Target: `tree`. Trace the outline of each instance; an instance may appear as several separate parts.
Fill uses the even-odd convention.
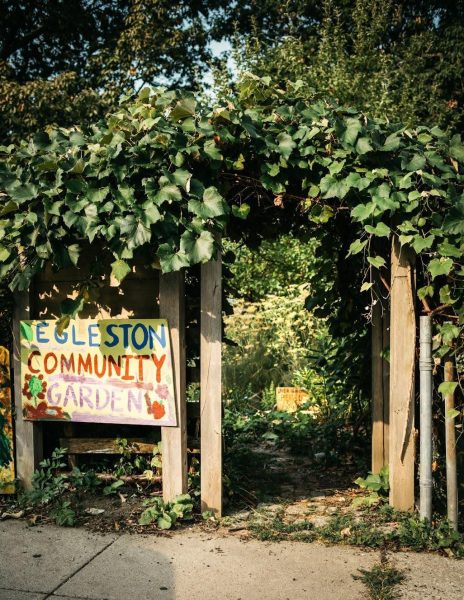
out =
[[[355,106],[373,116],[386,117],[410,125],[422,123],[451,128],[461,127],[464,123],[462,75],[464,71],[464,3],[447,1],[357,0],[353,3],[342,0],[324,0],[317,9],[313,3],[287,2],[285,11],[279,13],[273,1],[263,3],[276,20],[272,36],[272,26],[257,15],[252,36],[246,37],[246,52],[236,51],[239,67],[262,76],[269,76],[280,85],[287,80],[302,79],[321,95],[333,97],[345,104]],[[236,36],[236,50],[242,49],[242,37]]]
[[[239,65],[262,75],[272,75],[278,82],[299,77],[309,82],[318,91],[365,110],[375,116],[381,114],[408,123],[433,121],[445,126],[462,125],[464,38],[463,1],[358,0],[354,3],[344,0],[305,1],[241,0],[233,4],[220,0],[184,0],[174,3],[163,0],[44,0],[38,3],[33,0],[0,0],[0,132],[4,142],[38,130],[49,124],[64,126],[94,122],[115,106],[123,92],[137,90],[143,83],[195,88],[202,86],[202,75],[213,61],[211,41],[234,38],[238,59],[243,52],[243,39],[248,50]]]
[[[115,107],[124,90],[132,91],[145,83],[156,84],[167,80],[173,86],[193,86],[210,58],[207,12],[216,7],[215,0],[206,2],[185,0],[173,3],[166,0],[48,0],[38,3],[33,0],[0,0],[0,132],[3,140],[18,139],[25,133],[33,132],[49,124],[68,126],[75,123],[83,124],[95,121],[109,109]]]

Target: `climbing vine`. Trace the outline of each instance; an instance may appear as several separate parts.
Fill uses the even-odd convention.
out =
[[[136,98],[124,99],[119,110],[88,130],[55,128],[44,131],[16,146],[0,147],[0,278],[16,290],[26,289],[32,278],[50,262],[54,270],[78,264],[82,253],[88,246],[102,249],[100,268],[110,270],[115,278],[122,281],[139,255],[166,273],[209,260],[216,252],[218,236],[225,231],[267,235],[290,219],[318,228],[337,218],[344,218],[354,234],[347,254],[364,254],[366,265],[384,272],[387,257],[375,240],[398,236],[401,245],[412,250],[419,258],[418,295],[425,312],[447,315],[440,332],[446,345],[458,336],[464,316],[463,268],[464,232],[464,147],[459,134],[449,136],[437,127],[409,129],[399,124],[366,118],[363,114],[316,97],[308,102],[303,82],[289,83],[284,91],[267,80],[248,75],[238,84],[236,93],[212,109],[200,104],[191,93],[143,89]],[[366,277],[360,290],[372,293],[372,282]],[[68,312],[78,310],[80,299]]]

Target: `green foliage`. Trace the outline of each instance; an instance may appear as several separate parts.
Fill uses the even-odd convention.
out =
[[[171,502],[164,502],[162,498],[156,497],[144,501],[145,508],[139,519],[139,525],[147,525],[155,523],[159,529],[170,529],[178,520],[191,518],[193,507],[193,503],[189,493],[175,497]]]
[[[397,597],[395,588],[403,582],[405,578],[404,574],[388,561],[386,553],[382,553],[380,563],[376,564],[369,570],[363,569],[359,569],[360,575],[353,575],[354,578],[362,581],[367,588],[370,600],[393,600]]]
[[[2,140],[17,139],[48,124],[56,124],[60,126],[97,121],[108,109],[116,107],[121,94],[128,89],[137,89],[141,81],[154,84],[161,79],[170,81],[173,86],[196,82],[211,56],[208,31],[211,27],[210,4],[197,4],[185,1],[170,4],[164,0],[103,0],[96,6],[83,0],[68,0],[64,11],[60,3],[50,0],[34,3],[23,1],[7,2],[2,6],[3,17],[0,26],[1,51],[0,58],[0,128]]]
[[[62,495],[67,488],[67,478],[59,472],[67,465],[63,461],[66,454],[66,449],[58,448],[53,451],[50,459],[45,459],[38,464],[40,468],[35,471],[32,478],[32,490],[26,493],[23,498],[23,501],[34,506],[48,504]]]
[[[50,261],[55,270],[78,263],[80,251],[89,245],[102,250],[98,253],[100,274],[117,265],[117,275],[122,278],[133,259],[137,255],[166,272],[209,260],[216,250],[215,238],[230,220],[230,232],[246,239],[256,236],[255,219],[262,219],[268,235],[282,227],[279,211],[294,218],[296,225],[314,229],[325,250],[324,262],[337,257],[335,292],[347,300],[335,305],[338,311],[350,305],[341,262],[356,241],[365,251],[353,257],[361,287],[364,267],[384,269],[385,260],[374,244],[395,235],[421,257],[420,289],[427,288],[427,306],[458,318],[464,314],[462,252],[464,242],[461,156],[463,145],[459,134],[449,136],[437,127],[409,129],[399,124],[365,117],[362,113],[310,97],[302,81],[288,84],[285,90],[275,87],[269,79],[246,76],[238,86],[236,95],[211,110],[201,107],[190,93],[142,90],[136,99],[87,131],[55,129],[38,134],[30,141],[1,149],[0,187],[2,191],[0,277],[14,289],[26,289],[32,277]],[[240,206],[251,184],[258,201],[252,204],[246,221],[235,222],[229,206]],[[353,331],[350,314],[357,313],[360,322],[359,299],[345,312],[345,332]],[[71,318],[86,300],[85,289],[76,305],[65,307],[64,314]],[[279,207],[264,217],[262,203]],[[312,305],[320,305],[318,298],[311,299]],[[331,279],[322,277],[327,288]]]
[[[115,495],[119,493],[120,488],[124,485],[124,481],[122,480],[116,480],[111,483],[103,488],[103,494],[106,496]]]
[[[272,17],[274,36],[269,37],[257,14],[253,35],[247,36],[244,50],[242,35],[235,39],[236,57],[240,69],[280,81],[301,79],[324,96],[336,97],[341,103],[357,106],[370,116],[387,117],[393,121],[401,121],[411,127],[421,123],[461,129],[463,121],[463,98],[459,80],[463,70],[462,48],[464,37],[462,3],[363,0],[347,3],[340,0],[325,0],[320,3],[293,3]],[[344,137],[348,141],[355,139],[359,131],[359,123],[354,118]],[[262,11],[272,14],[273,2],[263,2]],[[398,143],[396,136],[392,136],[387,144],[393,150]],[[280,36],[274,34],[280,26]]]
[[[270,295],[278,296],[287,295],[289,286],[298,286],[307,282],[316,267],[315,251],[317,244],[317,240],[313,238],[302,240],[294,236],[286,234],[281,234],[275,239],[265,239],[256,247],[251,248],[242,243],[233,242],[228,239],[224,239],[224,261],[230,271],[230,277],[226,279],[227,291],[232,297],[244,299],[249,302],[259,301]]]
[[[356,479],[354,483],[358,484],[362,489],[366,489],[373,492],[379,492],[383,495],[387,495],[389,490],[389,473],[388,466],[384,466],[377,475],[371,472],[368,475],[365,479],[360,477]]]
[[[62,501],[55,506],[50,512],[50,516],[54,519],[57,525],[62,526],[71,527],[75,525],[76,521],[76,512],[71,506],[71,501]]]
[[[420,519],[418,515],[397,512],[387,505],[380,505],[380,507],[364,507],[361,520],[358,513],[332,516],[325,526],[315,527],[308,520],[289,524],[285,522],[283,510],[268,518],[259,513],[250,523],[250,529],[258,539],[278,541],[283,540],[297,540],[307,542],[319,541],[377,548],[388,548],[394,550],[410,549],[416,551],[429,551],[444,552],[449,556],[464,557],[464,537],[453,529],[446,519],[429,522]]]
[[[240,460],[241,449],[252,447],[266,440],[295,454],[309,455],[316,459],[320,455],[326,463],[336,463],[348,454],[361,453],[362,439],[358,439],[358,433],[350,421],[350,414],[342,412],[347,407],[342,405],[339,409],[325,414],[318,410],[317,397],[310,403],[291,413],[278,411],[274,409],[275,391],[271,391],[272,403],[267,409],[259,397],[247,396],[234,399],[229,397],[225,410],[223,422],[224,434],[228,457],[232,460],[227,463],[234,471]],[[333,401],[334,408],[337,401]]]
[[[56,448],[50,458],[40,462],[40,468],[35,471],[32,478],[32,490],[23,493],[20,499],[21,504],[26,507],[38,509],[46,507],[49,511],[50,517],[54,519],[57,525],[64,526],[74,526],[77,518],[78,510],[77,504],[81,495],[95,490],[99,483],[93,471],[83,471],[76,467],[69,475],[61,472],[66,466],[64,459],[68,450],[61,448]],[[71,493],[75,495],[70,500],[66,499]]]
[[[383,466],[378,474],[370,472],[366,478],[358,477],[354,482],[362,488],[367,490],[370,492],[369,496],[358,497],[353,500],[353,506],[374,505],[388,499],[389,485],[389,473],[388,466]]]
[[[305,300],[308,294],[307,286],[288,286],[285,296],[270,294],[255,303],[238,299],[233,301],[233,313],[225,318],[225,331],[227,339],[234,343],[224,348],[224,384],[227,389],[244,390],[244,381],[256,394],[271,385],[290,385],[294,371],[301,367],[305,362],[314,338],[314,323],[305,308]]]
[[[82,470],[78,467],[74,467],[69,475],[69,479],[70,489],[80,494],[95,491],[100,484],[100,482],[97,477],[95,471],[90,469],[88,470]]]
[[[112,470],[116,477],[121,477],[122,475],[143,474],[149,477],[153,477],[161,474],[162,460],[162,443],[160,442],[154,446],[151,457],[134,452],[135,448],[126,438],[117,438],[116,445],[121,456],[114,466]]]

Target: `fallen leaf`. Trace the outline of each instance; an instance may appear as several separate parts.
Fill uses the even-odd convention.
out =
[[[5,512],[0,516],[0,520],[13,519],[18,519],[24,516],[24,511],[22,510],[15,513],[9,512]]]
[[[91,508],[87,508],[83,511],[87,514],[92,515],[94,516],[99,515],[105,512],[105,509],[90,507]]]
[[[36,514],[31,516],[28,518],[28,523],[31,527],[32,526],[36,525],[37,519],[38,521],[39,516],[40,515]]]

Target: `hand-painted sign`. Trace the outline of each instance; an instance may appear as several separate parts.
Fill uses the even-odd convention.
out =
[[[287,412],[291,413],[296,412],[303,403],[309,400],[309,395],[305,390],[299,387],[276,387],[276,407],[278,411]]]
[[[156,319],[139,320],[124,319],[82,320],[72,322],[61,334],[56,326],[58,321],[21,321],[21,376],[23,417],[27,420],[63,420],[87,422],[175,426],[176,422],[172,362],[168,324],[166,320]]]
[[[15,477],[13,443],[12,407],[11,400],[11,390],[9,365],[10,361],[9,356],[9,351],[0,345],[0,494],[7,494],[16,492],[14,482]]]

